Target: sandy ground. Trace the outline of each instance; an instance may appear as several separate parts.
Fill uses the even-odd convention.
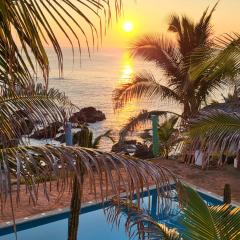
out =
[[[232,200],[240,203],[240,170],[235,169],[231,166],[225,166],[219,169],[214,169],[204,170],[197,168],[194,166],[188,166],[183,163],[180,163],[174,160],[160,160],[156,162],[161,161],[164,166],[168,168],[181,179],[189,183],[219,195],[222,196],[224,187],[226,183],[231,184],[232,196]]]
[[[240,171],[228,166],[220,169],[202,170],[195,167],[187,166],[185,164],[177,162],[176,160],[159,160],[154,160],[154,161],[162,164],[163,166],[168,168],[181,179],[189,183],[197,186],[212,192],[219,195],[223,195],[223,189],[225,184],[228,183],[231,185],[232,193],[232,200],[240,203]],[[51,201],[49,203],[41,192],[39,195],[38,203],[35,207],[28,197],[24,192],[23,188],[21,196],[21,204],[17,206],[14,200],[14,213],[16,219],[22,218],[38,214],[42,212],[50,211],[56,209],[62,208],[69,207],[71,194],[70,190],[66,190],[64,194],[59,198],[58,192],[52,191],[50,197]],[[8,201],[3,211],[0,215],[0,223],[8,221],[12,219],[11,209],[10,206],[10,202]],[[83,202],[88,202],[94,200],[94,195],[89,186],[88,182],[86,181],[84,188]],[[14,199],[17,196],[13,196]]]

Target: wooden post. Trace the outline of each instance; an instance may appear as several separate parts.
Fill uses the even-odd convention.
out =
[[[160,156],[159,155],[159,142],[158,127],[158,116],[154,115],[151,116],[152,123],[153,139],[153,153],[154,157]]]
[[[231,188],[230,184],[225,184],[224,189],[224,193],[223,200],[224,204],[231,204]]]

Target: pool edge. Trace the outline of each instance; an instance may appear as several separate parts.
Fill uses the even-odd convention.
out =
[[[67,214],[71,211],[69,207],[66,208],[60,208],[53,210],[41,213],[27,217],[17,219],[15,223],[17,224],[15,225],[27,224],[28,222],[35,221],[39,220],[40,221],[44,219],[45,218],[47,219],[54,216],[59,215]],[[185,184],[186,184],[194,189],[199,192],[204,194],[217,200],[222,201],[222,196],[219,195],[202,188],[192,184],[186,181],[180,181]],[[88,212],[92,208],[101,208],[102,206],[102,202],[101,200],[95,201],[96,200],[92,201],[91,201],[83,203],[81,208],[83,212],[82,213]],[[0,224],[0,230],[5,230],[5,229],[13,227],[14,224],[13,221],[8,221]],[[235,207],[239,207],[240,203],[233,201],[232,204]],[[153,191],[156,187],[156,185],[153,185],[149,187],[149,191]],[[113,196],[109,196],[106,200],[105,203],[109,202]],[[127,196],[125,192],[121,194],[121,197]],[[174,186],[176,184],[171,183],[171,186]],[[144,188],[145,194],[147,189],[148,188]]]

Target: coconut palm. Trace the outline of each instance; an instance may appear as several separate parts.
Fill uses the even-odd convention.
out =
[[[206,81],[210,80],[214,78],[229,78],[233,80],[236,85],[238,85],[238,81],[237,81],[239,73],[239,67],[240,57],[239,53],[240,45],[240,38],[239,34],[225,34],[215,39],[214,45],[207,55],[204,49],[200,49],[195,52],[195,63],[191,65],[189,72],[189,78],[193,81],[203,75]]]
[[[76,145],[84,147],[92,148],[97,149],[99,146],[103,138],[108,139],[114,143],[114,139],[112,135],[112,130],[108,130],[102,134],[99,135],[93,139],[93,133],[87,126],[83,125],[80,131],[74,134],[73,137],[73,144]]]
[[[38,1],[34,0],[28,1],[23,0],[11,1],[3,0],[0,4],[0,83],[1,90],[0,101],[1,146],[0,153],[0,204],[3,212],[6,202],[10,203],[13,221],[15,221],[14,208],[14,198],[19,204],[23,189],[27,188],[24,194],[28,194],[31,202],[37,204],[39,189],[43,189],[46,199],[50,200],[49,193],[53,188],[60,194],[75,183],[79,188],[74,187],[76,199],[72,201],[73,213],[81,207],[82,188],[84,181],[88,177],[96,198],[100,197],[103,202],[111,193],[120,194],[120,189],[124,189],[131,199],[136,190],[139,199],[144,186],[148,186],[154,182],[158,188],[162,185],[168,185],[172,174],[167,170],[143,161],[137,161],[121,156],[81,147],[49,146],[29,146],[23,141],[22,136],[25,132],[30,132],[29,123],[33,123],[33,129],[37,129],[50,123],[56,121],[64,122],[69,116],[69,112],[73,106],[66,96],[55,90],[48,89],[49,63],[46,47],[47,43],[54,48],[59,65],[59,75],[63,69],[63,56],[58,37],[55,30],[57,26],[73,47],[73,39],[75,39],[81,52],[80,37],[76,31],[80,31],[88,46],[89,38],[85,31],[86,25],[90,28],[93,45],[96,46],[101,35],[102,23],[101,16],[105,16],[106,25],[110,19],[111,1],[77,1],[68,0]],[[68,240],[77,240],[75,225],[73,223],[69,228]],[[121,0],[115,0],[116,13],[121,12]],[[100,30],[94,26],[94,15],[99,22]],[[37,85],[35,80],[39,77],[43,78],[42,85]],[[21,146],[17,143],[12,144],[11,141],[16,139],[22,142]],[[11,186],[14,179],[17,184],[16,190]],[[72,16],[79,16],[83,22],[77,20]],[[18,122],[20,118],[23,125]],[[96,190],[98,185],[99,194]]]
[[[158,130],[159,141],[160,149],[161,154],[167,159],[169,158],[169,154],[173,149],[176,145],[182,141],[182,139],[180,136],[179,130],[175,128],[175,126],[178,120],[178,117],[174,116],[170,118],[165,120],[164,122],[159,125]]]
[[[211,48],[213,43],[212,38],[212,32],[211,21],[213,13],[216,8],[217,4],[209,12],[207,8],[198,22],[194,23],[192,20],[185,16],[180,17],[176,15],[171,16],[168,27],[168,31],[176,36],[176,43],[165,36],[161,36],[157,34],[153,35],[145,35],[134,42],[130,50],[133,57],[140,57],[146,61],[155,63],[158,68],[162,71],[166,84],[161,84],[161,80],[155,78],[153,74],[146,72],[141,73],[134,76],[131,82],[123,85],[119,88],[115,90],[113,97],[115,109],[119,109],[132,100],[146,98],[150,100],[169,100],[180,104],[183,109],[182,116],[185,120],[196,114],[212,91],[224,84],[226,79],[220,76],[209,78],[208,81],[200,74],[194,80],[189,77],[189,72],[193,66],[200,62],[212,51]],[[201,50],[201,58],[195,53]]]
[[[237,155],[239,160],[239,152],[240,130],[240,114],[237,112],[229,112],[222,110],[209,110],[201,113],[198,117],[194,119],[190,122],[189,131],[189,135],[192,141],[192,150],[201,149],[205,154],[204,163],[207,165],[212,154],[216,153],[220,156],[217,164],[222,165],[222,155]]]
[[[12,1],[2,0],[0,7],[1,46],[4,50],[2,56],[1,69],[5,64],[9,69],[14,67],[18,59],[21,67],[16,82],[23,84],[29,83],[30,79],[20,75],[23,70],[29,73],[30,70],[37,72],[35,60],[42,71],[42,75],[47,87],[49,71],[49,63],[46,49],[46,45],[52,46],[56,54],[58,61],[60,75],[63,69],[63,58],[62,51],[56,29],[63,34],[71,46],[74,54],[74,41],[75,41],[81,53],[82,41],[84,41],[89,49],[89,40],[92,40],[92,44],[96,46],[101,38],[102,28],[105,28],[111,17],[111,1],[92,1],[88,0],[83,2],[81,1],[73,0],[36,1],[37,0],[26,1],[22,0]],[[117,15],[121,12],[122,6],[121,0],[114,0]],[[7,60],[7,57],[11,57],[11,61]],[[96,24],[101,27],[96,27]],[[27,65],[31,66],[28,69]],[[89,36],[88,32],[90,32],[90,38]],[[2,74],[7,73],[3,71]],[[22,56],[24,54],[24,60]]]
[[[76,175],[73,181],[73,185],[71,201],[69,223],[68,222],[69,228],[69,234],[71,234],[68,239],[72,239],[77,238],[78,231],[79,217],[80,212],[81,208],[81,199],[82,193],[80,189],[81,189],[81,185],[83,184],[84,180],[83,175],[84,177],[84,171],[83,167],[80,167],[81,175],[81,180],[80,184]],[[76,145],[87,148],[90,148],[97,149],[99,145],[102,138],[108,138],[113,141],[113,140],[110,134],[111,134],[111,130],[109,130],[102,134],[98,136],[93,140],[93,134],[91,130],[87,127],[83,126],[80,132],[75,133],[73,136],[73,144]]]
[[[167,159],[169,158],[169,154],[173,149],[176,145],[182,141],[182,138],[180,137],[180,133],[178,129],[176,128],[176,124],[178,120],[178,117],[174,116],[167,118],[158,126],[158,135],[159,141],[160,155],[166,158]],[[150,130],[148,129],[147,128],[141,136],[144,140],[148,142],[152,142],[152,136],[149,132]]]
[[[163,111],[150,111],[142,110],[137,116],[130,118],[128,122],[122,127],[119,133],[120,138],[119,139],[120,142],[124,141],[129,133],[133,132],[135,130],[141,125],[146,125],[151,121],[151,117],[152,115],[156,115],[162,117],[166,117],[168,113],[172,115],[177,115],[177,114],[169,112]]]
[[[235,208],[230,205],[208,206],[195,190],[187,186],[181,185],[178,190],[181,204],[180,205],[181,211],[178,217],[178,223],[183,227],[179,228],[170,228],[152,218],[147,211],[140,209],[131,202],[124,200],[113,200],[113,206],[109,209],[114,211],[108,211],[108,219],[112,220],[113,223],[118,224],[121,219],[122,215],[127,216],[126,224],[126,228],[129,233],[129,235],[133,240],[136,235],[140,239],[153,239],[176,240],[185,240],[189,239],[204,240],[206,239],[211,240],[222,240],[227,239],[232,240],[236,240],[240,239],[240,228],[239,224],[240,218],[240,208],[235,206]],[[121,201],[119,206],[116,205],[116,201]]]

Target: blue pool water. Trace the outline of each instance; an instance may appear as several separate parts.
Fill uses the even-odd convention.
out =
[[[129,240],[127,233],[125,231],[125,222],[123,218],[118,229],[114,226],[108,223],[100,204],[83,208],[80,216],[79,239],[88,240],[98,240],[102,239],[107,240]],[[50,240],[54,239],[59,240],[67,240],[67,235],[68,213],[62,213],[40,219],[38,219],[30,222],[17,225],[17,232],[18,240]],[[151,208],[150,210],[151,216],[160,222],[165,223],[170,227],[179,227],[177,224],[178,215],[179,211],[177,199],[172,202],[172,208],[171,212],[165,212],[163,208],[160,214],[157,213],[156,198],[156,191],[152,190],[151,193]],[[12,232],[12,228],[8,227],[9,228],[0,229],[0,240],[15,240],[15,236]],[[209,204],[214,205],[220,204],[222,202],[210,196],[200,193],[204,200]],[[144,198],[143,207],[147,207],[148,198]]]

